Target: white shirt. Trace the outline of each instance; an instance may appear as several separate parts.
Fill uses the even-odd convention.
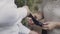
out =
[[[14,0],[0,0],[0,34],[18,34],[19,32],[22,33],[27,34],[31,31],[30,30],[21,24],[22,19],[25,17],[26,17],[27,13],[27,9],[23,7],[18,9],[17,8],[15,4],[14,5]],[[20,11],[20,12],[19,13],[19,11]]]

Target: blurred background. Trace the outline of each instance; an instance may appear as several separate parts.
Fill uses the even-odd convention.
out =
[[[15,0],[15,5],[16,3],[17,7],[21,7],[25,5],[27,5],[32,13],[38,15],[39,17],[39,13],[41,10],[41,5],[42,7],[41,3],[42,5],[42,0]],[[22,22],[22,24],[31,29],[32,30],[34,30],[38,32],[41,32],[41,28],[40,27],[36,25],[32,25],[32,26],[28,24],[26,18],[24,18]]]

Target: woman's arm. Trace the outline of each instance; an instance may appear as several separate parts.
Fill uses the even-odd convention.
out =
[[[27,11],[27,17],[31,12],[28,6],[23,6]]]
[[[20,33],[29,34],[39,34],[37,32],[33,31],[32,31],[23,25],[21,24],[23,23],[20,23],[18,24]],[[24,6],[20,8],[18,8],[18,11],[20,11],[19,14],[20,14],[22,10],[23,13],[21,19],[22,17],[22,19],[26,17],[28,13],[29,14],[31,14],[27,11],[29,11],[28,6]],[[20,22],[20,21],[21,20],[17,21]],[[24,11],[25,11],[25,12],[24,13]]]

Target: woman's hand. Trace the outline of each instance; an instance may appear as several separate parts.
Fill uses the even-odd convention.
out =
[[[51,30],[57,27],[57,22],[45,22],[44,24],[43,22],[43,27],[42,28],[46,30]]]
[[[40,13],[36,13],[32,14],[35,19],[39,21],[42,17]],[[33,25],[35,25],[32,19],[33,18],[27,17],[28,24],[32,26]]]

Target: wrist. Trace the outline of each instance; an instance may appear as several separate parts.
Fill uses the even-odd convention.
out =
[[[60,23],[58,21],[56,24],[56,28],[60,27]]]

